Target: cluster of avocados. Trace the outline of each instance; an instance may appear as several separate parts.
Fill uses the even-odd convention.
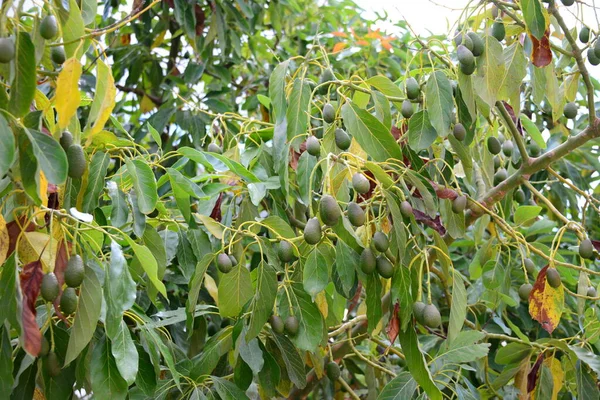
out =
[[[475,69],[475,58],[480,56],[484,53],[485,49],[484,43],[480,36],[476,33],[471,31],[465,34],[458,34],[454,40],[457,47],[457,58],[459,62],[459,67],[462,73],[466,75],[470,75],[474,73]],[[495,21],[494,26],[497,24]]]
[[[85,267],[81,256],[77,255],[73,255],[68,261],[64,274],[64,281],[67,286],[63,291],[60,300],[60,310],[65,315],[71,315],[76,311],[78,298],[76,288],[80,286],[83,281],[85,272]],[[54,272],[49,272],[43,276],[40,289],[40,294],[43,300],[50,302],[54,302],[60,293],[60,286],[57,278]]]
[[[68,131],[63,131],[60,138],[60,145],[65,150],[67,157],[69,166],[68,171],[68,176],[74,179],[78,179],[82,177],[87,167],[87,160],[83,149],[81,145],[74,143],[72,134]]]
[[[589,46],[587,52],[587,57],[588,61],[591,65],[596,66],[600,64],[600,40],[597,36],[595,43]],[[579,39],[582,44],[586,45],[590,42],[591,31],[588,27],[584,25],[581,29],[579,33]]]
[[[58,34],[58,24],[55,15],[46,15],[41,21],[39,25],[39,33],[42,38],[49,41],[54,40]],[[13,38],[9,37],[0,38],[0,63],[8,63],[14,59],[15,55],[15,43]],[[51,59],[56,65],[61,65],[65,62],[66,58],[64,47],[60,46],[52,46],[50,53]]]
[[[404,118],[409,119],[413,115],[414,111],[412,101],[416,101],[420,98],[421,90],[419,83],[414,77],[409,77],[405,83],[405,90],[407,98],[403,102],[400,110],[401,114]]]

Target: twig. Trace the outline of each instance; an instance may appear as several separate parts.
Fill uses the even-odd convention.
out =
[[[517,128],[511,116],[508,112],[502,101],[497,101],[496,106],[503,118],[504,122],[516,143],[522,158],[524,164],[528,165],[530,162],[529,156],[527,152],[523,138]]]

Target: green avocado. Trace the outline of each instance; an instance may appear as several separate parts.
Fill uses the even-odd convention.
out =
[[[439,311],[435,305],[429,304],[424,307],[423,312],[423,324],[428,327],[433,329],[439,327],[441,324],[441,315]]]
[[[457,214],[463,213],[466,207],[467,203],[467,197],[464,195],[460,195],[455,198],[452,203],[452,211]]]
[[[338,364],[334,362],[328,362],[326,366],[326,373],[328,378],[332,381],[337,381],[341,374],[340,368]]]
[[[297,317],[292,315],[287,317],[284,323],[284,329],[287,334],[291,336],[295,336],[298,332],[299,328],[299,321]]]
[[[328,103],[326,104],[325,104],[323,108],[322,113],[323,120],[329,124],[333,123],[335,121],[336,111],[332,104]]]
[[[519,296],[522,301],[528,301],[529,297],[530,294],[533,288],[533,286],[532,285],[528,283],[524,283],[519,287],[518,292]]]
[[[276,315],[272,315],[269,321],[272,329],[275,333],[282,334],[284,333],[285,327],[282,318]]]
[[[377,271],[382,278],[388,279],[392,277],[394,272],[394,267],[392,263],[383,255],[381,255],[377,257],[376,262],[376,267]]]
[[[82,147],[77,144],[73,144],[68,148],[67,153],[67,157],[69,165],[68,175],[72,178],[77,179],[81,178],[86,170],[87,164],[86,158]]]
[[[565,105],[563,110],[564,116],[568,119],[575,119],[578,113],[578,105],[574,102],[570,102]]]
[[[425,302],[418,301],[414,303],[412,308],[414,317],[419,323],[424,324],[423,319],[423,313],[426,306]]]
[[[503,162],[501,159],[497,154],[493,159],[494,165],[494,170],[496,170],[505,164]]]
[[[355,202],[349,202],[347,208],[347,215],[350,222],[353,226],[358,227],[364,225],[366,217],[364,210]]]
[[[279,242],[278,249],[278,256],[281,261],[285,263],[292,262],[295,258],[293,250],[293,247],[291,243],[285,240],[283,240]]]
[[[575,0],[561,0],[562,4],[566,6],[572,6],[575,2]]]
[[[49,354],[50,348],[50,344],[45,336],[42,336],[41,347],[41,349],[39,355],[40,357],[44,357]]]
[[[589,297],[597,297],[597,292],[595,288],[591,286],[589,287],[588,288],[586,294]]]
[[[359,265],[362,271],[366,274],[371,274],[375,271],[376,267],[376,258],[373,252],[370,248],[365,248],[362,252],[359,261]]]
[[[594,257],[594,247],[592,241],[589,239],[585,239],[581,241],[579,248],[579,256],[585,259],[593,259]]]
[[[230,254],[229,257],[231,261],[233,267],[237,266],[238,264],[238,262],[236,258],[233,254]]]
[[[50,377],[55,377],[59,375],[61,371],[61,369],[60,362],[56,353],[54,352],[49,352],[47,356],[44,361],[45,361],[45,369],[47,373]]]
[[[306,224],[304,230],[304,238],[307,243],[313,245],[317,244],[321,239],[322,234],[321,227],[319,220],[315,216],[314,218],[309,219]]]
[[[62,65],[66,60],[66,54],[63,46],[59,46],[55,47],[52,47],[50,53],[51,59],[54,63],[58,65]]]
[[[528,274],[533,276],[535,273],[536,272],[535,265],[531,259],[529,258],[525,258],[524,261],[524,265],[526,270]]]
[[[414,111],[413,106],[410,100],[406,99],[405,99],[402,104],[401,109],[401,113],[403,117],[408,119],[409,118],[413,115]]]
[[[336,199],[330,195],[325,195],[321,197],[319,207],[319,211],[321,219],[326,225],[331,226],[335,226],[338,222],[341,216],[341,211]]]
[[[516,202],[520,204],[524,204],[526,200],[526,196],[523,190],[519,188],[514,193],[514,198]]]
[[[416,79],[412,77],[411,77],[407,79],[405,84],[406,88],[406,94],[408,98],[408,99],[413,100],[417,99],[419,97],[420,93],[420,87]]]
[[[600,57],[597,56],[593,48],[589,48],[587,52],[587,57],[589,62],[592,66],[596,66],[600,64]]]
[[[60,309],[63,314],[69,315],[75,312],[77,308],[77,304],[78,300],[77,294],[74,288],[68,287],[63,292],[60,301]]]
[[[484,43],[482,39],[477,33],[471,31],[467,33],[468,37],[472,40],[473,46],[471,50],[473,55],[476,57],[478,57],[483,54],[485,48]]]
[[[512,141],[510,140],[505,140],[503,144],[502,145],[502,151],[505,156],[509,158],[511,157],[514,149],[514,145]]]
[[[208,336],[213,336],[218,332],[218,328],[216,324],[212,322],[210,322],[207,326],[207,332]]]
[[[66,151],[67,151],[69,147],[73,144],[73,138],[72,134],[68,131],[67,131],[62,132],[62,133],[59,141],[62,148]]]
[[[493,37],[495,38],[499,41],[503,41],[506,35],[505,27],[503,22],[500,20],[498,20],[493,23],[491,31]]]
[[[364,194],[368,192],[370,189],[370,182],[366,177],[366,176],[359,172],[356,172],[352,177],[352,186],[355,191],[360,194]]]
[[[320,143],[318,139],[314,136],[309,136],[306,141],[306,149],[309,154],[316,157],[320,156]]]
[[[529,154],[533,157],[537,157],[540,155],[541,151],[540,147],[535,142],[531,142],[528,146]]]
[[[494,184],[497,185],[506,180],[508,176],[507,170],[503,168],[499,168],[494,175]]]
[[[48,40],[52,40],[57,36],[58,32],[58,26],[56,18],[52,15],[48,15],[42,19],[39,30],[40,34],[44,39]]]
[[[471,64],[467,64],[459,63],[459,66],[460,70],[463,74],[468,76],[473,74],[475,70],[475,63]]]
[[[589,42],[590,36],[590,30],[587,26],[583,26],[580,31],[579,34],[579,39],[582,43],[586,44]]]
[[[388,250],[389,246],[389,240],[386,234],[380,231],[376,231],[373,237],[373,243],[376,250],[380,252],[385,252]]]
[[[346,131],[338,127],[335,131],[335,143],[338,148],[343,151],[348,150],[351,144],[351,138],[347,133]]]
[[[411,205],[408,201],[404,200],[406,201],[402,201],[400,205],[400,211],[403,217],[406,218],[410,218],[413,214],[413,209]]]
[[[78,287],[82,282],[84,278],[85,272],[84,264],[82,258],[78,255],[73,255],[69,260],[66,267],[64,277],[65,283],[70,287]]]
[[[0,63],[8,63],[14,59],[15,53],[15,45],[12,39],[8,38],[0,38]]]
[[[549,285],[553,288],[558,288],[562,284],[560,275],[558,271],[554,268],[548,268],[546,271],[546,278]]]
[[[463,45],[459,45],[457,51],[457,57],[459,62],[464,65],[469,66],[474,64],[475,60],[473,53],[466,47]]]
[[[228,254],[224,253],[220,253],[217,257],[217,266],[220,272],[224,273],[224,274],[228,273],[232,270],[233,266],[231,260],[228,255]]]
[[[465,127],[460,123],[456,123],[454,126],[453,130],[453,134],[456,139],[462,142],[465,138],[467,133]]]
[[[51,272],[44,275],[42,279],[40,289],[40,293],[43,299],[48,302],[53,302],[57,297],[59,293],[60,289],[57,277],[53,272]]]

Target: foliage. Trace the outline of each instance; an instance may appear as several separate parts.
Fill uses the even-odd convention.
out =
[[[131,9],[116,0],[105,1],[103,11],[93,0],[65,0],[38,7],[24,2],[4,2],[1,9],[0,102],[0,389],[14,398],[66,399],[91,394],[98,398],[345,398],[526,398],[599,398],[600,359],[596,256],[600,232],[598,186],[600,121],[594,107],[600,84],[587,70],[600,56],[597,29],[582,43],[577,41],[582,24],[569,28],[562,17],[568,7],[538,0],[469,2],[453,40],[416,37],[405,20],[398,23],[395,37],[376,31],[352,1],[277,0],[134,1]],[[579,13],[589,7],[577,1]]]

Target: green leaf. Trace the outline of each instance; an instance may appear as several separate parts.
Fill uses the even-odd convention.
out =
[[[447,335],[447,339],[448,343],[452,344],[453,340],[459,335],[466,319],[467,311],[467,295],[465,286],[462,277],[458,272],[454,271],[453,276],[452,299],[452,304],[450,313],[448,330]]]
[[[163,283],[158,276],[158,266],[155,258],[148,248],[145,246],[140,245],[134,242],[133,239],[128,236],[124,237],[128,242],[128,243],[132,248],[135,254],[147,275],[148,278],[157,291],[167,298],[166,289]]]
[[[258,183],[262,181],[257,177],[240,163],[222,155],[217,153],[205,152],[207,156],[215,158],[226,166],[230,171],[249,182]]]
[[[271,314],[275,303],[277,292],[277,279],[276,272],[272,266],[262,261],[256,270],[255,290],[255,294],[249,308],[250,312],[248,327],[246,335],[246,340],[248,341],[258,336]]]
[[[127,383],[120,374],[115,361],[109,349],[110,345],[105,335],[95,344],[92,356],[92,361],[89,366],[91,386],[95,397],[106,399],[124,399],[127,397],[128,389]]]
[[[426,365],[424,357],[419,347],[416,333],[413,326],[411,324],[406,331],[399,331],[399,340],[405,356],[407,366],[410,373],[422,389],[426,392],[430,399],[435,400],[442,400],[442,394],[435,384],[433,380],[430,372]]]
[[[191,336],[193,325],[193,313],[197,304],[200,291],[205,274],[208,268],[214,259],[215,255],[211,253],[212,254],[206,254],[197,264],[193,275],[189,285],[189,289],[187,294],[186,307],[187,321],[186,326],[188,330]]]
[[[256,338],[246,341],[246,334],[245,329],[238,337],[236,344],[236,350],[238,351],[241,358],[250,368],[254,374],[258,374],[262,370],[264,363],[263,353],[259,345],[259,340]]]
[[[36,205],[40,205],[41,201],[38,190],[39,184],[39,175],[37,158],[35,156],[31,142],[22,129],[18,135],[19,164],[22,184],[24,189],[27,194],[33,201]]]
[[[275,215],[271,215],[263,220],[261,223],[267,227],[271,231],[276,235],[271,237],[278,238],[293,239],[297,236],[293,230],[286,221],[279,217]]]
[[[131,308],[135,302],[136,296],[136,285],[131,276],[121,248],[117,243],[111,242],[111,250],[110,263],[107,265],[105,273],[104,295],[106,303],[106,308],[105,327],[107,335],[112,341],[117,334],[121,322],[123,317],[123,312]]]
[[[202,352],[197,357],[192,360],[194,364],[189,375],[192,379],[196,379],[201,376],[209,374],[214,370],[222,356],[228,353],[233,347],[232,331],[233,327],[229,326],[218,332],[208,340]]]
[[[219,312],[223,317],[233,317],[238,315],[244,306],[252,297],[253,291],[250,273],[245,265],[239,264],[235,267],[229,273],[221,275],[218,288]]]
[[[4,116],[0,115],[0,176],[6,175],[15,160],[15,139],[13,133],[8,124]]]
[[[538,128],[525,114],[521,114],[519,117],[522,124],[525,129],[530,136],[536,143],[541,149],[545,149],[547,147],[546,143],[541,134]]]
[[[498,349],[495,356],[495,362],[498,364],[502,364],[504,365],[517,363],[526,358],[530,356],[532,352],[532,347],[528,345],[516,342],[508,344],[505,346]]]
[[[90,164],[88,178],[88,182],[83,199],[82,207],[82,211],[88,213],[92,213],[97,206],[99,197],[104,187],[104,182],[110,162],[110,156],[106,153],[99,151],[94,154],[94,155]]]
[[[142,332],[148,342],[152,343],[159,351],[164,359],[169,371],[173,377],[173,379],[176,385],[180,390],[180,374],[176,367],[176,365],[172,354],[170,350],[161,339],[156,332],[151,329],[147,329]]]
[[[376,75],[366,80],[365,82],[374,87],[385,95],[395,97],[403,98],[405,96],[402,90],[388,78],[383,75]]]
[[[215,391],[219,394],[220,399],[225,400],[247,400],[249,399],[244,392],[240,389],[233,383],[221,378],[212,375],[211,379],[213,383]]]
[[[87,268],[85,272],[85,277],[81,286],[76,314],[69,340],[64,365],[67,365],[77,358],[77,357],[90,341],[94,333],[101,314],[102,298],[102,289],[96,274],[91,268]]]
[[[385,161],[391,158],[393,159],[402,160],[402,151],[389,130],[374,116],[367,111],[362,109],[351,103],[347,103],[342,106],[341,112],[344,123],[350,133],[362,148],[376,161]]]
[[[37,131],[24,128],[24,131],[27,135],[31,143],[33,151],[41,168],[45,175],[49,183],[58,184],[64,183],[67,177],[68,167],[68,163],[66,155],[59,143],[50,136]]]
[[[311,181],[310,181],[312,174],[317,162],[317,158],[310,155],[307,151],[303,152],[298,161],[298,165],[296,170],[298,186],[298,189],[300,197],[299,197],[303,204],[308,205],[310,201],[310,195]]]
[[[0,271],[0,286],[2,289],[2,296],[0,296],[0,325],[4,324],[7,319],[11,326],[18,331],[20,331],[20,324],[17,318],[17,283],[16,252],[13,252],[4,262]]]
[[[453,112],[454,104],[451,85],[445,74],[441,71],[436,71],[429,76],[425,90],[427,111],[432,125],[436,131],[438,136],[445,137],[448,135],[451,122],[453,118]]]
[[[110,221],[112,226],[119,228],[123,226],[127,222],[129,215],[129,208],[127,204],[127,200],[125,195],[119,188],[117,184],[113,181],[109,181],[107,184],[108,192],[112,205]]]
[[[137,387],[138,387],[143,391],[145,395],[151,398],[154,394],[156,389],[157,383],[156,373],[152,364],[151,358],[148,353],[144,350],[142,346],[138,345],[137,349],[139,356],[139,363],[138,361],[139,368],[135,383]]]
[[[598,374],[600,374],[600,357],[592,352],[586,348],[580,347],[573,345],[568,345],[569,349],[575,354],[577,358],[589,366],[592,370]]]
[[[381,279],[377,273],[367,275],[366,286],[366,301],[368,326],[367,330],[371,334],[376,328],[383,315],[381,298],[382,294],[382,286]]]
[[[96,16],[97,12],[97,7],[98,3],[94,0],[82,0],[81,5],[81,12],[83,20],[85,25],[88,25],[95,21]]]
[[[486,336],[482,332],[476,331],[463,331],[458,333],[452,342],[447,340],[449,347],[442,352],[437,358],[447,363],[462,363],[473,362],[488,355],[490,343],[475,344]]]
[[[138,365],[139,359],[137,350],[133,341],[127,325],[123,319],[121,319],[115,335],[111,340],[111,352],[114,358],[118,370],[120,374],[129,386],[134,383],[138,372]]]
[[[291,382],[297,387],[301,389],[306,386],[306,374],[303,360],[297,350],[286,336],[274,333],[271,337],[280,351]]]
[[[287,106],[285,94],[285,78],[289,61],[285,61],[277,65],[269,78],[269,97],[271,101],[273,114],[275,115],[275,122],[279,124],[283,121],[286,115],[286,110]]]
[[[372,91],[372,97],[375,109],[375,112],[378,119],[384,125],[386,129],[390,130],[392,121],[391,111],[390,104],[386,97],[382,93],[377,91]]]
[[[310,90],[305,80],[300,78],[296,78],[293,83],[292,89],[289,98],[289,105],[286,112],[287,128],[287,140],[289,141],[298,136],[306,134],[309,120],[309,112]]]
[[[11,393],[14,379],[13,376],[13,367],[12,348],[8,328],[4,324],[0,324],[0,389],[4,394]]]
[[[505,67],[505,72],[500,86],[501,88],[500,94],[501,98],[510,102],[518,111],[520,96],[520,89],[527,72],[527,62],[522,45],[517,40],[503,51],[503,56]]]
[[[428,111],[423,110],[416,113],[410,118],[408,126],[408,142],[410,147],[416,152],[429,148],[437,138],[437,132],[430,122]]]
[[[542,6],[539,0],[520,0],[520,6],[523,13],[525,23],[529,32],[535,37],[540,41],[544,36],[546,28],[546,21],[544,15],[542,11]]]
[[[336,251],[336,258],[335,263],[337,272],[341,282],[344,292],[349,293],[352,289],[355,283],[356,276],[356,272],[358,268],[358,261],[360,257],[355,251],[342,240],[338,240],[335,247]]]
[[[600,398],[600,391],[597,386],[596,381],[591,375],[583,366],[581,362],[576,363],[576,375],[577,391],[580,400],[595,400]]]
[[[326,260],[322,252],[325,245],[325,243],[314,248],[309,254],[303,267],[303,286],[305,291],[312,296],[312,299],[327,286],[329,279],[329,268]]]
[[[409,372],[401,372],[385,386],[377,398],[377,400],[398,400],[411,399],[417,387],[417,382],[414,380]]]
[[[299,332],[290,340],[301,350],[310,351],[314,351],[322,341],[323,337],[323,318],[318,308],[309,295],[302,288],[299,284],[294,284],[288,289],[289,299],[293,313],[299,320]],[[280,297],[280,303],[278,307],[280,315],[283,319],[290,315],[290,305],[288,301],[288,297],[284,295]]]
[[[69,5],[69,10],[62,9],[59,13],[59,18],[62,30],[63,42],[68,44],[64,44],[65,51],[67,58],[75,57],[79,59],[87,47],[81,44],[81,39],[79,39],[85,35],[85,25],[82,14],[80,11],[77,0],[62,0],[63,2],[67,2]]]
[[[553,376],[551,371],[549,367],[542,363],[539,375],[535,396],[536,399],[553,399],[554,381]]]
[[[22,117],[30,111],[30,106],[34,99],[37,82],[37,78],[35,56],[35,48],[33,43],[29,34],[22,30],[19,30],[17,36],[15,44],[15,69],[14,78],[11,83],[10,100],[9,98],[8,111],[15,117]]]
[[[502,46],[493,36],[485,36],[483,39],[485,48],[485,52],[479,57],[477,64],[477,71],[473,79],[474,88],[478,88],[476,92],[488,106],[493,107],[498,98],[498,96],[505,73],[504,55]]]
[[[542,210],[542,206],[530,206],[524,205],[518,207],[514,214],[514,221],[516,225],[521,225],[537,217]]]
[[[146,215],[151,213],[155,209],[158,198],[156,180],[152,170],[148,164],[141,160],[133,160],[127,159],[126,162],[128,172],[132,179],[137,196],[137,202],[140,212]]]

